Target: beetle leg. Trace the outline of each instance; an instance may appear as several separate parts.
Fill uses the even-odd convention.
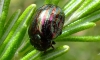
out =
[[[56,44],[53,40],[52,43],[53,45]]]
[[[54,50],[54,46],[52,45],[51,46]]]

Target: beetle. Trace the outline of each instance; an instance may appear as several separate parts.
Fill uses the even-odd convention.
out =
[[[30,42],[36,49],[41,51],[45,51],[49,48],[52,47],[53,49],[53,44],[54,44],[56,43],[52,40],[55,38],[59,36],[60,34],[61,36],[63,25],[64,25],[65,15],[61,8],[55,5],[49,4],[45,4],[47,5],[44,5],[38,9],[37,10],[33,20],[29,27],[28,32],[30,40]]]

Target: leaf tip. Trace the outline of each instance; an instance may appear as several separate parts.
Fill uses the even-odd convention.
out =
[[[63,47],[65,50],[69,50],[69,46],[68,45],[64,45]]]
[[[36,4],[32,4],[30,5],[36,7]]]

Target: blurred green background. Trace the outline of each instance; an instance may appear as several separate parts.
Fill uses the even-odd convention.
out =
[[[70,47],[70,51],[69,49],[68,53],[66,53],[62,55],[55,59],[53,60],[63,60],[61,59],[66,60],[100,60],[100,42],[56,42],[55,49],[56,47],[56,46],[67,45],[71,46]],[[16,10],[21,9],[22,13],[25,9],[25,8],[31,4],[36,4],[37,5],[37,9],[38,8],[43,5],[44,1],[45,0],[11,0],[11,4],[10,5],[8,19],[10,18],[10,17]],[[77,36],[75,35],[79,36],[83,36],[86,35],[84,36],[88,35],[86,36],[91,35],[89,36],[93,35],[92,36],[100,35],[100,31],[99,33],[100,29],[100,21],[98,21],[97,23],[96,21],[97,26],[93,28],[91,28],[87,30],[82,31],[72,35]],[[59,4],[57,5],[60,6],[62,8],[63,7],[66,2],[67,4],[67,0],[61,0]]]

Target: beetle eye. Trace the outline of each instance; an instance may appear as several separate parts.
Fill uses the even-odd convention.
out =
[[[35,40],[40,40],[41,38],[39,34],[36,34],[35,36]]]

